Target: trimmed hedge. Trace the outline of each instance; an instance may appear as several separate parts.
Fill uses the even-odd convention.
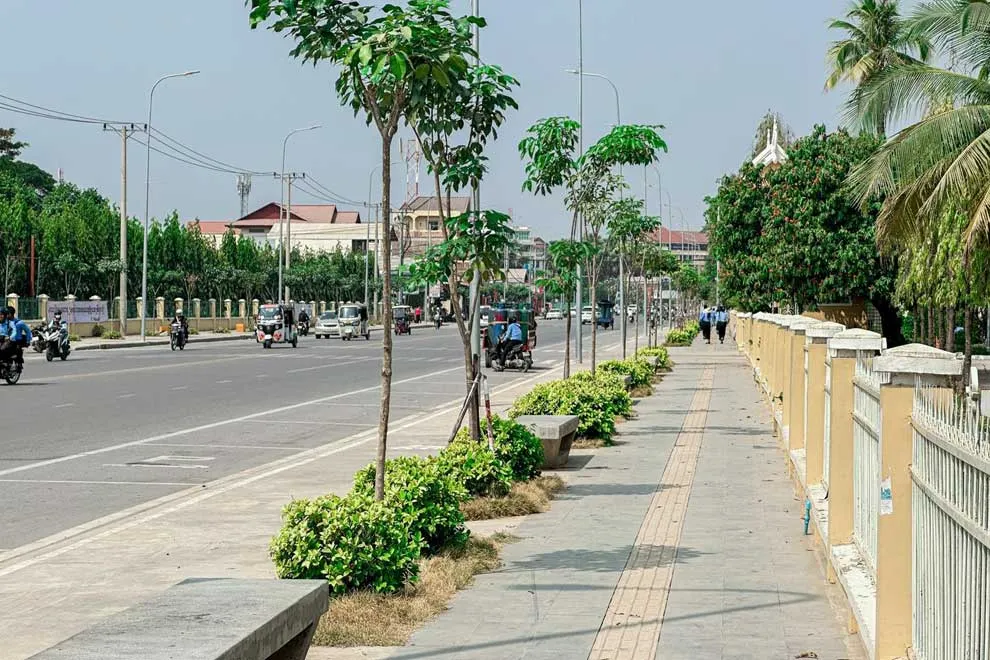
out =
[[[410,456],[393,458],[386,462],[385,483],[385,501],[403,514],[409,529],[421,536],[427,553],[432,554],[449,545],[463,544],[467,539],[468,535],[459,506],[466,497],[463,485],[436,460]],[[353,494],[369,498],[374,498],[375,465],[371,464],[356,473]]]
[[[513,479],[512,467],[490,451],[486,443],[468,442],[453,442],[441,451],[435,459],[444,471],[449,474],[472,496],[500,497],[508,493],[511,487]]]
[[[635,388],[638,387],[648,386],[652,383],[655,372],[653,365],[642,359],[634,358],[623,360],[613,360],[604,362],[598,365],[598,370],[607,373],[619,375],[629,375],[631,378],[631,387]]]
[[[516,400],[508,415],[513,418],[525,415],[576,415],[581,420],[577,431],[581,436],[609,441],[615,430],[615,416],[630,414],[632,407],[632,401],[620,378],[610,373],[599,373],[593,376],[590,372],[581,372],[567,379],[549,382],[538,385],[530,392]]]
[[[283,527],[271,543],[270,551],[278,577],[298,579],[326,579],[333,594],[337,595],[356,590],[370,590],[381,593],[395,592],[417,579],[423,540],[419,533],[411,530],[403,512],[386,501],[378,502],[363,496],[353,494],[343,498],[329,495],[311,500],[296,500],[285,506],[282,513]]]
[[[652,357],[658,358],[657,369],[664,369],[669,368],[671,363],[669,353],[665,347],[649,347],[640,349],[637,353],[637,356]]]
[[[495,452],[496,457],[511,467],[513,481],[527,481],[539,475],[545,459],[542,442],[524,426],[510,419],[504,419],[496,415],[492,417]],[[462,428],[456,436],[454,442],[472,442],[468,428]],[[487,419],[482,419],[482,444],[487,443]]]

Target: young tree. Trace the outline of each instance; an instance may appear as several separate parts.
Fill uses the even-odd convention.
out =
[[[630,292],[633,273],[633,266],[637,256],[641,257],[636,247],[642,241],[660,227],[660,221],[658,217],[644,215],[645,204],[643,200],[633,199],[621,200],[609,224],[609,236],[614,246],[618,248],[618,258],[626,260],[625,271],[626,275],[625,290]],[[639,350],[639,333],[635,332],[635,351]],[[622,314],[627,314],[627,310],[621,310]],[[625,344],[622,352],[625,356]]]
[[[406,8],[386,3],[380,9],[345,0],[251,0],[251,23],[253,28],[274,18],[271,28],[277,32],[287,32],[298,42],[291,55],[315,64],[326,61],[340,67],[336,90],[342,103],[358,114],[363,113],[367,124],[374,124],[379,134],[381,151],[383,239],[382,243],[383,321],[387,329],[392,325],[391,295],[391,146],[402,120],[420,115],[434,85],[446,86],[466,75],[469,51],[462,38],[462,24],[473,19],[455,20],[448,11],[449,0],[410,0]],[[381,398],[375,493],[377,499],[383,499],[392,373],[392,335],[384,331]]]
[[[0,128],[0,158],[15,159],[19,156],[24,147],[28,146],[26,142],[19,141],[15,139],[15,129],[11,128]]]
[[[547,250],[551,266],[551,274],[537,280],[537,285],[543,287],[547,295],[562,298],[565,302],[565,335],[564,378],[570,377],[571,310],[577,283],[577,271],[579,266],[590,259],[595,249],[593,245],[587,242],[571,240],[558,240],[550,243]]]

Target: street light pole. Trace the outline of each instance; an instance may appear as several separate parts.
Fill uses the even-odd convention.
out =
[[[474,300],[479,299],[479,291],[481,284],[480,271],[474,267],[469,290],[469,318],[471,322],[470,334],[473,360],[480,360],[481,346],[480,314],[478,309],[474,307]],[[476,23],[473,28],[473,46],[476,56],[476,62],[480,65],[480,28]],[[473,206],[476,213],[481,214],[480,182],[473,187]],[[480,17],[480,0],[471,0],[472,16]],[[472,426],[473,420],[475,406],[472,406]],[[456,296],[456,292],[451,292],[452,299]],[[455,310],[455,313],[460,314],[460,310]],[[472,429],[473,438],[475,429]]]
[[[288,254],[283,237],[283,218],[289,222],[289,241],[288,250],[291,251],[291,219],[289,215],[290,211],[285,208],[286,200],[286,180],[285,167],[287,142],[292,135],[302,132],[319,129],[323,125],[318,124],[296,129],[289,132],[283,140],[282,159],[280,178],[282,196],[280,206],[279,229],[279,253],[278,290],[282,296],[282,301],[287,304],[289,300],[288,287],[283,288],[283,272],[288,266]],[[291,177],[289,183],[289,199],[291,205]]]
[[[158,79],[151,88],[149,99],[148,121],[146,128],[146,189],[142,257],[142,293],[141,316],[141,341],[146,342],[147,280],[147,261],[150,206],[150,146],[152,127],[152,116],[154,92],[159,84],[171,78],[186,77],[199,74],[199,69],[185,72],[165,75]]]
[[[584,73],[583,58],[583,0],[578,0],[578,96],[579,132],[578,153],[579,157],[583,155],[584,147],[583,92]],[[577,326],[575,340],[576,355],[578,363],[583,363],[583,295],[582,269],[579,263],[576,269],[577,284],[576,289],[576,310]],[[579,214],[576,240],[584,240],[584,214]],[[594,309],[592,309],[592,321],[594,322]]]

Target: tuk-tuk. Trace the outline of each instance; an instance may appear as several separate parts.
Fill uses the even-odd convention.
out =
[[[492,310],[488,325],[482,334],[486,368],[492,368],[499,341],[507,329],[509,318],[515,316],[522,327],[523,335],[526,339],[522,351],[531,358],[531,353],[537,343],[536,321],[531,309],[510,309],[502,307]]]
[[[605,300],[599,300],[598,305],[599,309],[596,323],[604,329],[610,329],[614,328],[614,322],[613,309],[615,305],[611,301]]]
[[[360,303],[347,303],[339,307],[337,315],[340,336],[342,340],[349,340],[354,338],[363,336],[366,340],[370,340],[370,332],[368,328],[368,313],[365,305]]]
[[[413,316],[412,308],[406,304],[392,307],[394,326],[394,331],[396,335],[405,334],[411,334],[411,328]]]
[[[256,321],[257,325],[256,339],[267,349],[276,343],[284,343],[291,344],[295,349],[298,341],[295,325],[294,313],[291,307],[278,304],[261,305]]]

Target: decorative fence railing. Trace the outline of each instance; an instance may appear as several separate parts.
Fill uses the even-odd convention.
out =
[[[853,443],[853,536],[856,544],[874,575],[877,561],[877,531],[881,483],[880,474],[880,379],[872,369],[872,358],[860,357],[857,361],[854,384]]]
[[[920,386],[915,387],[912,476],[913,534],[913,643],[916,656],[921,660],[941,660],[990,657],[990,422],[969,399],[957,396],[951,390]]]

